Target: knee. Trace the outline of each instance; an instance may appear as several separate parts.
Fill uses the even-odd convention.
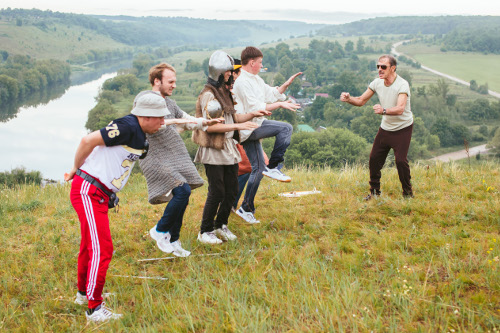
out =
[[[185,183],[185,184],[180,186],[178,189],[179,189],[176,194],[176,197],[177,195],[179,199],[188,200],[191,194],[191,189],[189,185],[190,184]]]
[[[408,166],[408,162],[406,158],[396,158],[395,162],[397,167],[399,168],[400,167],[406,167]]]

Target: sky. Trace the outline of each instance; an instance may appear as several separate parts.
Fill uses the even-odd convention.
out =
[[[221,0],[214,1],[190,0],[177,1],[155,0],[140,2],[136,0],[98,0],[76,1],[46,0],[0,0],[0,8],[22,8],[29,9],[33,8],[63,12],[85,14],[143,16],[177,16],[224,20],[230,19],[239,20],[288,20],[315,23],[340,24],[366,18],[386,16],[441,15],[485,15],[500,16],[500,0],[478,0],[472,1],[458,0],[426,0],[412,1],[390,0],[383,1],[363,0],[338,1],[318,0],[299,1],[293,0],[280,2],[264,0],[254,0],[250,2]]]

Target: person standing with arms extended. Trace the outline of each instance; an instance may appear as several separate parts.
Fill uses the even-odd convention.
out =
[[[208,192],[203,212],[200,232],[197,239],[202,243],[209,244],[219,244],[225,241],[234,241],[237,237],[228,229],[228,219],[231,210],[231,206],[235,199],[238,191],[238,164],[241,160],[234,138],[238,138],[238,131],[258,128],[256,123],[249,121],[242,123],[235,123],[233,117],[235,113],[233,98],[229,88],[232,82],[232,72],[235,66],[233,58],[223,51],[215,51],[209,59],[209,71],[207,83],[199,95],[196,106],[196,116],[208,119],[224,117],[224,124],[211,125],[206,131],[198,130],[193,131],[193,141],[199,145],[194,161],[204,164],[209,185]],[[264,111],[255,111],[253,116],[260,116],[270,114]]]
[[[380,186],[381,171],[391,147],[394,151],[396,165],[403,192],[403,197],[413,197],[410,169],[407,156],[411,140],[413,125],[413,117],[410,106],[410,90],[408,82],[396,74],[397,61],[392,55],[383,55],[378,60],[377,66],[379,77],[371,82],[367,90],[360,97],[353,97],[347,92],[341,92],[340,100],[355,106],[363,106],[376,93],[381,103],[373,106],[374,112],[382,116],[381,125],[375,138],[369,158],[370,182],[370,193],[364,200],[369,200],[374,196],[381,195]]]
[[[147,136],[150,146],[148,156],[140,162],[140,166],[146,179],[148,188],[148,201],[152,204],[162,204],[168,202],[160,219],[149,231],[150,235],[160,250],[166,253],[171,253],[179,257],[188,257],[191,252],[183,248],[179,239],[185,211],[188,205],[192,189],[202,186],[204,183],[190,157],[184,142],[178,132],[176,126],[171,125]],[[175,101],[170,98],[176,86],[176,71],[170,64],[162,63],[151,67],[149,74],[149,79],[152,86],[152,91],[143,91],[137,95],[136,101],[142,96],[151,94],[160,96],[164,98],[169,111],[166,117],[166,121],[181,123],[183,128],[188,130],[197,129],[206,130],[208,126],[220,123],[223,119],[213,119],[209,120],[192,117],[178,107]]]
[[[103,304],[102,291],[105,283],[106,275],[113,253],[113,247],[109,225],[108,208],[113,207],[116,202],[116,192],[120,191],[125,185],[136,161],[147,153],[148,145],[146,138],[146,133],[156,133],[165,122],[164,117],[168,111],[164,99],[158,95],[149,95],[139,98],[130,115],[114,120],[104,128],[89,134],[82,139],[75,154],[74,165],[70,172],[64,175],[65,181],[73,180],[71,188],[70,199],[80,221],[81,237],[81,242],[78,260],[78,291],[76,295],[75,304],[88,304],[88,309],[86,313],[87,321],[92,322],[101,322],[113,319],[118,319],[123,315],[114,313]]]
[[[240,130],[240,138],[244,149],[250,161],[252,169],[248,182],[242,205],[235,213],[249,223],[260,223],[254,216],[255,210],[254,200],[263,175],[284,182],[290,182],[291,178],[280,172],[280,165],[284,160],[284,155],[290,143],[293,128],[291,124],[253,116],[253,112],[261,110],[272,111],[281,108],[296,111],[301,105],[286,101],[284,93],[296,77],[303,73],[297,73],[289,78],[284,84],[278,87],[271,87],[258,75],[263,66],[263,54],[257,47],[246,47],[241,54],[242,71],[240,75],[234,84],[233,91],[235,98],[237,112],[235,118],[237,122],[243,122],[251,120],[260,126],[253,130]],[[269,137],[276,137],[273,150],[269,159],[267,167],[264,162],[263,151],[260,140]]]

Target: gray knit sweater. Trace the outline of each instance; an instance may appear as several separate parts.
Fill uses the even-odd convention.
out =
[[[169,201],[172,197],[171,190],[185,183],[189,183],[191,190],[201,186],[205,183],[198,173],[195,166],[191,160],[184,143],[177,130],[175,125],[170,125],[153,134],[147,134],[147,138],[150,146],[146,158],[139,161],[140,166],[147,181],[148,191],[148,199],[151,204],[161,204]],[[169,113],[164,119],[183,118],[183,112],[172,99],[165,98]],[[152,93],[149,91],[145,91],[140,93],[136,98],[146,93]]]

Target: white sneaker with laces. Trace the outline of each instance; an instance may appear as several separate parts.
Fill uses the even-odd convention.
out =
[[[199,242],[207,244],[220,244],[224,242],[216,236],[215,232],[211,231],[213,232],[209,232],[199,233],[197,238]]]
[[[222,239],[228,241],[233,241],[237,239],[237,236],[232,233],[228,228],[227,225],[222,225],[222,227],[220,228],[215,230],[215,234],[221,238]]]
[[[154,226],[150,231],[150,236],[155,240],[156,240],[158,248],[162,251],[166,253],[172,253],[174,250],[170,242],[170,233],[165,233],[159,232],[156,230],[156,226]]]
[[[123,315],[112,312],[109,308],[106,307],[104,302],[101,304],[97,310],[95,310],[90,316],[86,311],[86,317],[88,322],[104,322],[110,320],[120,319]]]
[[[78,292],[76,293],[76,297],[73,303],[81,305],[88,304],[88,300],[86,296],[87,295],[82,295]]]
[[[190,255],[192,253],[182,248],[181,244],[182,243],[178,240],[169,244],[172,246],[173,250],[172,254],[173,254],[178,257],[186,257]]]
[[[255,224],[260,223],[260,221],[256,219],[253,213],[244,211],[242,207],[240,207],[236,212],[237,215],[241,217],[244,221],[251,224]]]
[[[270,169],[266,167],[266,169],[261,173],[264,175],[270,178],[283,182],[291,182],[291,178],[283,173],[277,168]]]

